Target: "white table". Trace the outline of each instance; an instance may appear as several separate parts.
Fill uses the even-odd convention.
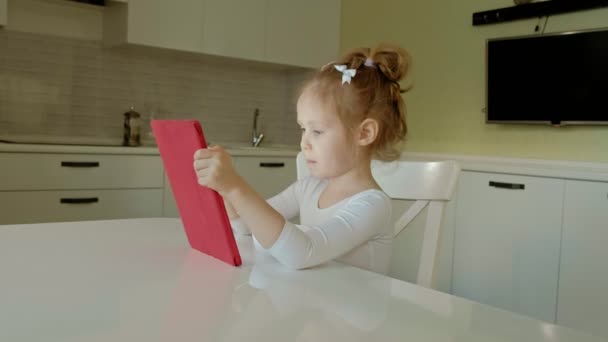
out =
[[[127,220],[0,226],[0,341],[376,341],[577,341],[605,341],[569,329],[552,325],[338,263],[301,271],[288,271],[266,254],[253,248],[250,238],[238,238],[244,265],[234,268],[189,248],[179,219],[139,219]]]

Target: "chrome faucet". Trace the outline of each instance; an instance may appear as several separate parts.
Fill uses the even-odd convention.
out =
[[[264,137],[264,134],[260,133],[258,136],[257,127],[257,119],[260,114],[258,108],[256,108],[254,112],[253,122],[252,137],[252,146],[254,147],[258,147]]]

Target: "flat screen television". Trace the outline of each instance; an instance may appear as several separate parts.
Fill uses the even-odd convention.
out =
[[[573,124],[608,125],[608,30],[593,30],[529,36],[494,39],[488,40],[486,46],[486,123],[514,123],[564,125]]]

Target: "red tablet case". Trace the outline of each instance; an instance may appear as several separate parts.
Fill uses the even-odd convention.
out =
[[[197,120],[152,120],[151,124],[158,147],[174,196],[190,246],[195,249],[237,267],[242,263],[222,198],[217,192],[209,188],[199,185],[194,167],[194,154],[196,150],[207,147],[201,126]]]

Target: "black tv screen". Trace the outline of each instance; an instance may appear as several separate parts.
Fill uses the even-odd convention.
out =
[[[487,55],[486,114],[488,123],[529,123],[552,124],[608,124],[608,30],[569,32],[555,34],[487,40]]]

